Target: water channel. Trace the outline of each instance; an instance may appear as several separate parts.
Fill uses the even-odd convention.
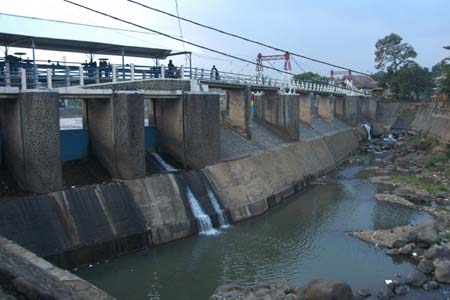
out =
[[[218,285],[235,282],[247,285],[286,280],[300,287],[313,278],[330,278],[348,282],[353,289],[364,288],[379,290],[384,286],[383,279],[392,278],[394,274],[405,275],[415,267],[407,262],[395,262],[381,249],[348,236],[346,231],[369,229],[383,229],[411,223],[418,223],[430,217],[426,213],[392,204],[374,201],[374,194],[383,191],[384,187],[371,183],[361,175],[362,166],[348,165],[328,177],[328,183],[312,186],[259,217],[218,230],[215,235],[198,235],[99,264],[80,268],[76,274],[103,289],[119,300],[167,299],[171,300],[198,299],[207,299]]]

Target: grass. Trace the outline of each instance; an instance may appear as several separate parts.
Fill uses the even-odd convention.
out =
[[[439,192],[450,192],[450,188],[446,185],[442,184],[431,183],[418,178],[414,175],[400,175],[398,176],[394,176],[393,179],[397,181],[400,181],[419,188],[427,191],[432,194],[435,194]]]

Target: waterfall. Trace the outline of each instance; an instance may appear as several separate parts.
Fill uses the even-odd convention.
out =
[[[177,171],[177,169],[172,166],[163,160],[163,159],[160,155],[156,153],[152,153],[152,155],[158,162],[166,171]]]
[[[226,215],[223,209],[222,210],[217,199],[215,195],[209,187],[207,187],[208,195],[212,204],[213,207],[218,217],[218,220],[221,228],[224,228],[229,227],[229,223],[227,219]]]
[[[366,129],[368,136],[368,140],[369,140],[373,139],[371,137],[371,128],[369,124],[362,124],[362,126]]]
[[[197,221],[199,228],[199,233],[208,234],[216,234],[217,230],[213,229],[212,222],[209,216],[204,212],[195,196],[194,195],[191,190],[187,185],[186,187],[187,195],[192,212]]]

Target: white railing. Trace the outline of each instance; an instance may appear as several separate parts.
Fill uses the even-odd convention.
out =
[[[35,69],[31,66],[18,68],[18,70],[11,70],[7,72],[0,70],[0,86],[13,87],[18,87],[22,89],[37,88],[54,88],[76,86],[80,86],[112,82],[144,80],[149,79],[192,79],[205,84],[209,84],[216,83],[234,85],[249,85],[253,87],[270,88],[276,88],[288,92],[314,92],[353,95],[368,95],[368,91],[353,89],[349,89],[326,83],[321,83],[305,82],[290,80],[284,80],[267,76],[252,75],[227,72],[222,72],[214,73],[207,69],[202,68],[176,67],[168,68],[163,65],[159,66],[146,66],[130,64],[124,67],[121,65],[109,65],[106,67],[85,67],[81,65],[67,65],[63,66],[57,65],[37,65]]]

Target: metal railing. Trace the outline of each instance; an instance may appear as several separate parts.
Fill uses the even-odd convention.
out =
[[[7,68],[0,69],[0,87],[19,87],[20,89],[41,88],[53,88],[79,86],[106,83],[114,83],[124,81],[130,81],[152,79],[192,79],[205,84],[217,83],[235,85],[249,85],[253,87],[270,88],[275,88],[289,92],[303,91],[306,92],[316,92],[353,95],[368,95],[368,91],[353,89],[349,89],[326,83],[318,83],[290,80],[286,80],[264,76],[224,72],[216,73],[203,68],[189,68],[184,66],[168,68],[163,65],[159,66],[147,66],[131,64],[123,67],[122,65],[109,65],[105,67],[85,67],[82,65],[42,65],[38,64],[35,68],[34,65],[7,70]]]

